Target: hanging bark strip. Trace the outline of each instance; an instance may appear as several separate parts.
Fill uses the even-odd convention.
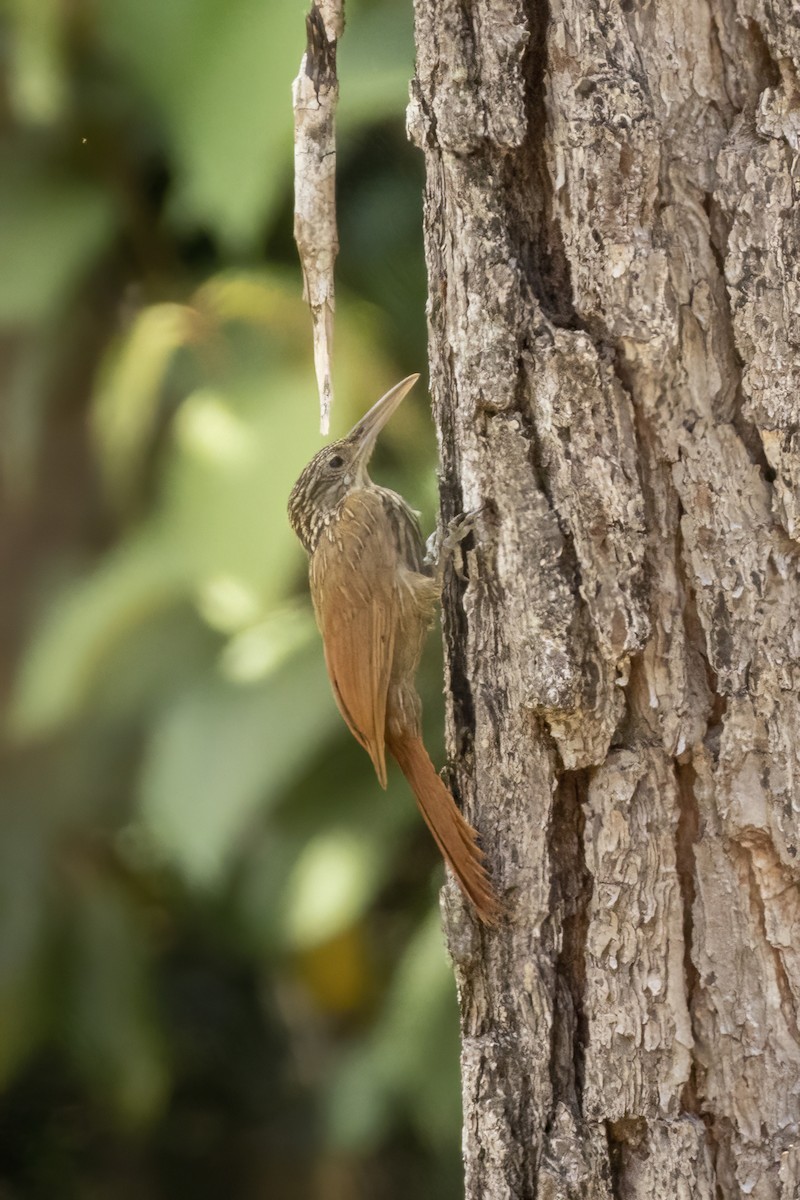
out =
[[[306,19],[307,47],[292,89],[295,124],[295,204],[294,233],[304,276],[304,295],[312,314],[315,369],[319,392],[321,433],[327,434],[333,395],[331,368],[334,308],[334,265],[338,250],[335,198],[335,112],[338,99],[338,82],[336,74],[336,47],[344,26],[343,0],[322,0],[313,4]]]

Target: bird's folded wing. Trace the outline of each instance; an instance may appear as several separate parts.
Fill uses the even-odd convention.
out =
[[[391,673],[399,611],[397,587],[397,548],[378,495],[365,490],[352,493],[318,543],[311,560],[311,590],[318,622],[323,636],[326,663],[336,702],[353,735],[370,754],[381,785],[386,786],[385,747],[384,743],[387,695]]]

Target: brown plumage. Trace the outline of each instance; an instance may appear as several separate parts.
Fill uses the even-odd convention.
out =
[[[309,554],[310,587],[318,624],[322,633],[326,663],[336,702],[351,732],[370,755],[382,787],[386,787],[386,748],[394,756],[413,790],[423,816],[439,848],[483,923],[496,923],[500,908],[485,870],[476,835],[433,767],[421,738],[421,705],[414,681],[426,633],[432,621],[439,592],[438,582],[424,564],[423,543],[415,514],[398,494],[373,484],[366,470],[378,433],[419,376],[413,374],[383,396],[345,438],[321,450],[304,469],[290,496],[289,513],[292,526]]]

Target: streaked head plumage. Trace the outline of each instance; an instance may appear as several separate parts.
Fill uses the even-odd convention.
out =
[[[288,507],[290,523],[306,550],[312,553],[324,529],[351,490],[371,486],[367,468],[378,434],[404,397],[419,377],[417,373],[406,378],[387,392],[361,419],[346,436],[317,452],[304,469],[291,492]]]
[[[370,485],[365,463],[358,463],[358,447],[348,437],[323,448],[307,464],[294,486],[289,498],[288,513],[291,525],[306,550],[312,552],[325,526],[353,487]]]

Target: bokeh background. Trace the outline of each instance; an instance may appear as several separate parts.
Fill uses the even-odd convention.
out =
[[[305,0],[6,0],[0,10],[0,471],[0,676],[4,729],[0,771],[0,1197],[4,1200],[121,1200],[452,1198],[460,1194],[456,1010],[435,907],[442,867],[401,779],[382,794],[367,758],[347,734],[331,700],[306,592],[304,557],[288,528],[284,505],[293,480],[320,443],[310,337],[292,234],[291,83],[303,51]],[[422,159],[405,141],[403,121],[413,54],[411,2],[348,0],[348,26],[340,47],[339,216],[335,431],[344,431],[385,388],[426,363],[421,228]],[[421,386],[383,435],[374,473],[418,504],[430,529],[435,500],[434,432]],[[442,762],[436,637],[422,677],[432,752]]]

